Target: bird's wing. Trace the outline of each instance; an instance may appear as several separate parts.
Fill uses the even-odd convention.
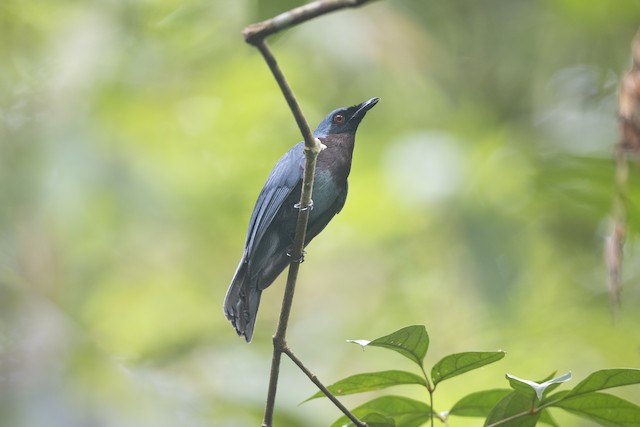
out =
[[[303,143],[301,142],[290,149],[276,164],[270,174],[256,202],[250,221],[247,234],[245,246],[245,254],[250,255],[257,246],[273,219],[285,200],[302,180],[304,165]]]

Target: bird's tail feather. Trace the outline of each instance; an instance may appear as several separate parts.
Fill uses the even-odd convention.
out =
[[[231,321],[239,336],[244,336],[247,342],[251,341],[260,300],[261,292],[255,284],[252,287],[251,279],[247,273],[248,265],[244,258],[238,267],[226,295],[224,305],[225,316]]]

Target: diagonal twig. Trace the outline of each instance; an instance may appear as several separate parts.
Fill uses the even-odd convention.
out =
[[[285,353],[316,386],[330,401],[337,407],[357,426],[362,426],[366,427],[366,424],[362,422],[349,411],[328,389],[303,363],[292,351],[289,347],[285,345],[281,352]]]
[[[249,25],[242,31],[246,42],[253,45],[257,45],[260,41],[272,34],[312,19],[339,9],[357,7],[371,0],[318,0],[282,13],[270,19],[257,23]]]

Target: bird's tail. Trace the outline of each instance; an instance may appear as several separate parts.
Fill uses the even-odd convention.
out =
[[[261,291],[256,284],[251,285],[251,279],[247,273],[248,265],[244,258],[238,267],[226,295],[224,305],[225,316],[231,321],[239,336],[244,336],[247,342],[251,342],[261,295]]]

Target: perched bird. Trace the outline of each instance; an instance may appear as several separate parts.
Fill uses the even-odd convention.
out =
[[[291,148],[275,165],[258,197],[249,223],[243,255],[225,297],[224,307],[225,315],[231,322],[239,335],[244,336],[247,342],[251,341],[262,291],[270,285],[291,261],[288,253],[294,241],[298,210],[295,206],[300,198],[305,160],[304,143],[300,142]],[[313,134],[327,147],[318,154],[312,197],[313,207],[310,213],[305,241],[305,246],[320,233],[334,216],[341,211],[346,199],[348,187],[347,179],[350,172],[356,131],[365,115],[380,99],[373,98],[358,105],[334,110],[322,120]]]

